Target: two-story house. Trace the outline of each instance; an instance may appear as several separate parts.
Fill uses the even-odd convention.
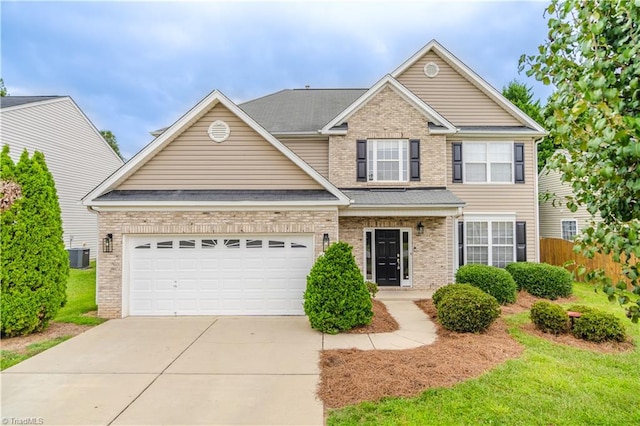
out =
[[[110,318],[131,315],[300,314],[307,275],[315,259],[330,243],[340,240],[351,244],[358,264],[366,278],[388,288],[430,289],[450,283],[458,266],[467,263],[483,263],[502,267],[513,261],[538,260],[536,164],[535,144],[545,131],[434,40],[369,89],[314,89],[284,90],[237,106],[217,90],[203,99],[114,174],[85,197],[84,203],[99,214],[100,236],[105,239],[105,250],[99,253],[98,290],[99,315]]]

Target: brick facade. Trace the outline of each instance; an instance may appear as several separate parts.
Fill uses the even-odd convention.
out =
[[[356,141],[362,139],[382,139],[386,138],[403,139],[417,139],[421,140],[420,147],[421,168],[420,172],[421,180],[402,183],[391,183],[395,187],[401,186],[414,187],[444,187],[447,183],[446,172],[446,139],[445,135],[430,135],[428,127],[428,119],[412,105],[407,102],[392,88],[386,87],[362,107],[348,119],[348,131],[346,136],[331,136],[329,140],[329,180],[339,188],[369,187],[385,185],[377,182],[356,182]]]
[[[340,240],[348,243],[353,246],[353,252],[357,263],[364,275],[364,228],[410,228],[412,233],[412,289],[436,289],[451,282],[453,278],[453,267],[452,256],[453,246],[451,225],[453,221],[449,218],[439,217],[415,217],[403,218],[381,217],[343,217],[339,219]],[[425,228],[423,235],[416,235],[416,224],[421,221]]]
[[[98,253],[98,316],[105,318],[118,318],[122,317],[123,257],[126,256],[123,245],[124,235],[164,234],[169,235],[190,234],[194,235],[209,234],[265,234],[269,233],[284,234],[313,234],[315,238],[315,256],[322,252],[322,238],[325,233],[329,234],[331,241],[336,241],[338,237],[338,210],[321,210],[289,211],[280,211],[104,211],[99,214],[99,235],[113,234],[113,253]]]

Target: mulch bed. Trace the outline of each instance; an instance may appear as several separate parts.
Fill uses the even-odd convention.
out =
[[[357,327],[345,332],[348,333],[358,334],[377,333],[383,333],[395,331],[399,329],[399,326],[397,322],[389,313],[385,305],[381,302],[373,298],[373,315],[372,324],[365,326]]]
[[[375,401],[387,396],[406,397],[415,396],[432,387],[449,387],[457,383],[476,377],[508,360],[519,357],[525,348],[511,337],[503,320],[499,318],[484,334],[457,333],[446,330],[435,321],[438,337],[434,344],[407,350],[378,350],[366,351],[354,349],[322,351],[320,361],[321,372],[318,394],[327,408],[337,408],[365,401]],[[631,350],[636,346],[631,342],[597,344],[578,339],[569,334],[555,336],[538,331],[530,323],[521,328],[527,332],[554,342],[579,348],[608,353],[617,353]],[[502,314],[507,315],[522,312],[529,309],[534,302],[541,299],[532,296],[525,292],[519,292],[517,303],[502,307]],[[421,300],[415,302],[430,318],[435,319],[438,314],[431,300]],[[557,303],[573,302],[575,298],[558,299]],[[382,321],[383,312],[379,310],[378,321]]]
[[[80,325],[69,323],[56,322],[52,321],[46,329],[40,332],[34,333],[24,336],[19,336],[8,338],[3,336],[0,340],[0,346],[2,350],[21,353],[25,353],[28,345],[64,336],[75,336],[93,327],[88,325]]]

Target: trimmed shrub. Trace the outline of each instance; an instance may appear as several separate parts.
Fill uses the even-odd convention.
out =
[[[461,266],[456,273],[455,279],[456,283],[467,283],[479,288],[485,292],[495,297],[500,304],[510,304],[516,301],[517,286],[510,274],[503,269],[491,266],[479,264],[471,264]]]
[[[366,281],[365,283],[370,294],[372,298],[375,298],[376,295],[379,290],[378,285],[375,283],[370,281]]]
[[[453,291],[441,300],[437,308],[437,316],[442,326],[449,330],[460,332],[467,332],[478,333],[486,330],[500,315],[500,306],[496,299],[492,296],[483,292],[467,291],[469,290]]]
[[[559,334],[566,332],[569,328],[569,317],[566,311],[561,306],[544,301],[538,301],[533,304],[530,313],[530,317],[534,325],[540,330],[546,333]]]
[[[47,167],[42,153],[36,151],[30,159],[26,149],[15,166],[9,156],[9,150],[6,145],[2,151],[2,168],[0,179],[4,182],[12,182],[20,186],[20,196],[4,204],[0,217],[2,229],[0,238],[1,260],[1,281],[0,330],[2,335],[9,336],[21,335],[44,329],[66,301],[66,286],[69,270],[68,255],[64,247],[60,209],[53,178]]]
[[[519,290],[523,289],[532,295],[538,297],[554,300],[560,297],[569,297],[572,293],[572,278],[571,273],[564,268],[543,263],[516,262],[506,266],[506,271],[510,273],[515,281]]]
[[[589,312],[582,313],[582,317],[575,318],[572,330],[573,335],[584,340],[595,342],[612,341],[624,341],[626,335],[624,326],[619,318],[611,314],[594,309]]]
[[[594,308],[582,305],[572,305],[567,308],[567,311],[578,312],[582,314],[592,312],[597,310]]]
[[[326,333],[333,334],[358,326],[370,324],[373,316],[371,296],[362,275],[355,262],[352,252],[352,247],[344,242],[338,242],[331,245],[324,254],[317,259],[307,278],[307,286],[304,295],[304,310],[313,328]]]
[[[433,302],[436,307],[436,309],[442,300],[443,300],[451,294],[461,292],[484,293],[482,290],[469,284],[457,284],[449,284],[442,287],[435,291],[432,297]]]

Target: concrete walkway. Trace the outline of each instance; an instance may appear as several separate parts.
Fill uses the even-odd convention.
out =
[[[152,318],[131,317],[107,322],[0,373],[2,421],[11,424],[85,425],[324,425],[323,404],[315,397],[319,377],[318,354],[321,349],[343,348],[378,349],[407,349],[431,343],[435,340],[435,327],[412,300],[431,296],[420,292],[381,292],[377,295],[400,324],[400,330],[390,333],[364,335],[348,334],[329,336],[312,330],[306,317],[174,317]]]
[[[323,349],[343,349],[354,348],[364,350],[396,350],[409,349],[434,343],[436,339],[436,329],[434,324],[414,302],[415,300],[431,298],[432,292],[428,291],[390,291],[380,290],[375,298],[384,303],[391,315],[395,318],[399,325],[399,330],[390,333],[352,334],[345,333],[336,335],[324,334],[323,339]]]

